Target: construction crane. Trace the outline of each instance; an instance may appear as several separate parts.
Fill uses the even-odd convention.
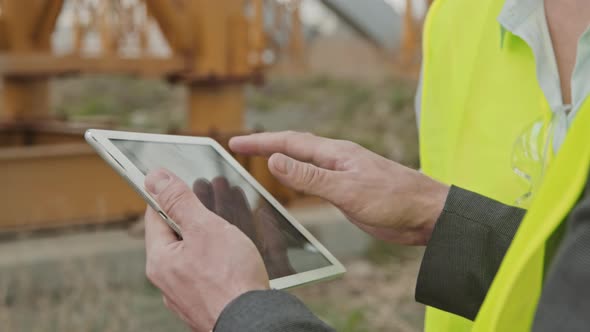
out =
[[[267,34],[264,16],[268,6],[261,0],[0,0],[0,144],[0,209],[6,212],[0,217],[0,230],[30,228],[34,229],[76,224],[98,223],[127,218],[141,213],[144,203],[82,143],[82,130],[70,124],[57,122],[50,111],[50,80],[56,77],[85,74],[125,74],[143,77],[154,77],[185,85],[187,89],[187,133],[209,135],[214,128],[222,144],[229,134],[243,131],[244,90],[245,84],[261,79],[265,65],[262,56],[266,48]],[[70,49],[61,53],[52,48],[54,31],[59,19],[68,20],[71,32]],[[265,161],[245,158],[241,161],[265,185],[272,191],[276,184],[267,171]],[[154,28],[162,35],[169,52],[162,55],[149,52]],[[298,6],[297,0],[275,2],[289,14]]]
[[[55,120],[50,109],[50,81],[56,77],[87,74],[122,74],[163,79],[187,86],[186,106],[187,122],[186,129],[189,134],[211,134],[214,128],[219,140],[224,143],[229,135],[243,130],[244,116],[244,88],[246,84],[261,80],[267,63],[263,54],[270,49],[278,51],[271,41],[278,30],[289,35],[286,53],[301,63],[304,55],[304,44],[300,19],[300,0],[0,0],[0,184],[0,211],[0,231],[29,228],[34,229],[82,224],[96,224],[124,219],[141,214],[145,203],[81,141],[83,129]],[[379,45],[391,44],[388,34],[395,34],[395,13],[381,0],[351,1],[321,0],[347,22]],[[244,158],[240,160],[257,179],[280,199],[287,199],[293,195],[283,190],[268,172],[264,159]],[[53,44],[56,24],[61,19],[67,21],[70,29],[68,49],[57,52]],[[151,49],[154,31],[159,31],[169,52],[159,53]],[[274,24],[268,24],[267,17],[274,17]]]
[[[58,75],[100,73],[129,74],[164,78],[185,84],[188,89],[188,128],[192,130],[205,130],[214,127],[230,130],[242,129],[243,84],[260,75],[260,54],[264,46],[260,42],[264,33],[260,20],[262,0],[243,1],[239,0],[202,0],[198,1],[180,0],[131,0],[127,1],[57,0],[1,0],[0,9],[0,75],[4,84],[2,113],[0,119],[6,121],[49,119],[48,80]],[[73,17],[73,51],[69,54],[56,56],[51,50],[51,36],[60,13],[66,6]],[[154,57],[147,53],[148,28],[153,20],[159,27],[172,51],[169,57]],[[99,35],[101,53],[97,56],[89,57],[83,54],[85,35],[91,32]],[[130,35],[135,35],[140,42],[138,57],[123,57],[119,49]],[[250,18],[243,13],[245,4],[258,8]],[[90,17],[85,23],[80,19],[83,14]]]

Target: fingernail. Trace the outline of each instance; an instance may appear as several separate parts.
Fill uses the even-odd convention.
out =
[[[171,180],[171,176],[164,170],[160,170],[155,172],[149,173],[146,179],[146,187],[152,194],[157,195],[163,191],[167,187]]]
[[[292,168],[292,164],[293,164],[291,159],[285,156],[281,156],[276,159],[278,159],[275,164],[276,169],[280,172],[284,174],[288,174],[291,170]]]

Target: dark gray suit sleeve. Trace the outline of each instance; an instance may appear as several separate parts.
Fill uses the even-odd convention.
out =
[[[504,256],[526,212],[525,210],[503,204],[472,192],[456,187],[451,187],[443,211],[436,224],[425,252],[418,276],[415,297],[418,302],[474,320]]]
[[[255,291],[244,294],[229,304],[223,311],[214,328],[214,332],[334,332],[334,330],[319,319],[305,307],[305,305],[295,297],[285,292],[272,290],[267,291]]]
[[[517,229],[526,211],[506,205],[457,187],[452,187],[424,255],[418,278],[416,293],[416,301],[471,319],[475,317]],[[590,288],[588,284],[590,280],[590,183],[585,196],[569,217],[567,234],[561,243],[548,274],[538,307],[533,328],[533,332],[558,331],[590,331]],[[228,305],[220,316],[214,331],[219,332],[241,331],[246,332],[272,332],[276,331],[293,332],[305,331],[314,332],[331,332],[335,331],[317,318],[295,297],[281,291],[259,291],[246,293]]]
[[[420,302],[470,319],[474,319],[525,212],[524,210],[504,205],[474,193],[453,186],[450,192],[443,212],[439,218],[431,239],[427,247],[419,273],[416,291],[416,299]],[[574,331],[590,331],[590,256],[590,181],[584,197],[576,206],[568,218],[566,235],[561,242],[549,268],[534,320],[532,332]]]
[[[553,260],[547,276],[537,310],[533,328],[533,332],[558,331],[590,331],[590,182],[584,197],[569,216],[566,234]]]

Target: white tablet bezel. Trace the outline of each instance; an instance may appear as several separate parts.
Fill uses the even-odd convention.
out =
[[[139,133],[92,129],[88,129],[85,134],[85,139],[109,165],[131,185],[144,199],[148,204],[158,212],[171,228],[181,235],[181,229],[158,205],[145,188],[144,183],[145,176],[109,139],[167,143],[206,145],[212,147],[272,205],[333,265],[271,280],[270,284],[273,289],[286,289],[325,279],[333,278],[344,273],[345,269],[343,265],[310,233],[266,190],[217,142],[210,138]]]

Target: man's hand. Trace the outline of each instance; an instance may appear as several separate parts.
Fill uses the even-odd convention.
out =
[[[269,169],[282,183],[296,190],[324,198],[339,208],[352,222],[365,231],[383,240],[404,244],[424,245],[429,241],[434,224],[442,211],[449,188],[416,171],[384,158],[352,142],[323,138],[308,134],[292,132],[254,134],[233,138],[230,142],[230,149],[239,154],[269,156]]]
[[[211,331],[221,312],[228,303],[248,291],[269,289],[269,281],[263,262],[258,251],[252,241],[237,228],[209,210],[201,203],[187,185],[166,170],[159,170],[149,174],[146,179],[146,188],[162,208],[181,227],[183,240],[179,241],[175,234],[154,210],[149,207],[146,212],[146,250],[147,254],[146,273],[150,281],[162,291],[166,306],[178,315],[195,331]]]

